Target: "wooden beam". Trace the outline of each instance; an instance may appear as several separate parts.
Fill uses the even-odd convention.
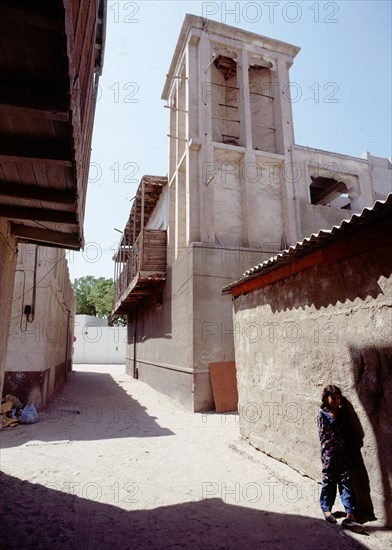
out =
[[[27,3],[19,1],[17,2],[8,2],[4,0],[0,7],[0,18],[4,20],[15,20],[21,23],[51,30],[58,31],[62,30],[58,19],[49,16],[42,10],[48,10],[50,3],[49,5],[43,2],[31,2]],[[60,11],[59,16],[62,15]]]
[[[39,208],[34,208],[14,206],[4,205],[0,205],[0,218],[20,220],[43,221],[61,224],[78,225],[77,217],[75,212],[61,211]]]
[[[52,162],[64,165],[64,162],[68,166],[72,159],[71,145],[69,139],[47,139],[26,137],[10,136],[0,135],[0,161],[11,160],[14,162],[43,162],[48,163]]]
[[[141,190],[141,195],[142,199],[141,206],[141,224],[140,233],[141,237],[140,240],[139,257],[139,261],[141,266],[143,265],[144,253],[144,227],[146,222],[145,218],[145,214],[144,210],[145,206],[145,183],[144,179],[142,179]]]
[[[60,204],[75,204],[77,200],[76,191],[72,190],[64,190],[27,185],[11,182],[0,181],[0,196],[4,197],[21,199]]]
[[[51,82],[45,81],[33,81],[26,77],[23,79],[21,74],[18,80],[10,74],[4,74],[0,86],[0,102],[2,110],[25,109],[32,114],[39,114],[48,118],[63,119],[68,120],[67,95],[66,97],[67,81],[65,78],[60,81]]]
[[[0,163],[5,162],[25,163],[34,164],[39,164],[52,165],[73,168],[73,163],[69,160],[56,159],[48,158],[40,158],[29,156],[11,155],[1,154],[0,152]]]
[[[315,200],[318,205],[327,197],[333,193],[339,192],[344,193],[347,189],[346,185],[342,182],[340,182],[330,178],[320,177],[315,178],[311,176],[312,182],[310,189],[312,201],[313,205]]]
[[[55,120],[65,122],[69,122],[69,113],[66,111],[45,109],[33,106],[29,106],[20,104],[8,103],[0,103],[0,112],[13,113],[22,114],[34,117],[42,118],[50,120]]]
[[[62,248],[67,248],[76,250],[80,250],[81,246],[81,241],[78,234],[70,233],[66,233],[38,228],[37,228],[11,223],[11,234],[19,240],[49,246],[54,246]]]

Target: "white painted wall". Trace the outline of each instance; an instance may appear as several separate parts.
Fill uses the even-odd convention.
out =
[[[147,229],[154,229],[163,230],[167,229],[168,225],[168,212],[169,204],[168,206],[169,199],[169,195],[168,188],[169,187],[165,186],[152,214],[146,226]]]
[[[75,322],[75,335],[73,359],[73,363],[81,364],[85,363],[90,364],[94,363],[103,364],[125,364],[127,328],[121,326],[109,327],[107,324],[107,319],[84,315],[76,315]]]
[[[61,249],[19,243],[17,262],[14,280],[13,296],[10,322],[7,326],[8,334],[8,343],[5,364],[5,380],[4,389],[16,395],[26,402],[31,399],[39,409],[44,406],[49,398],[62,386],[72,366],[71,349],[75,304],[75,299],[70,280],[65,251]],[[26,307],[30,307],[30,315],[26,315]]]
[[[17,258],[17,246],[16,239],[10,235],[10,223],[4,219],[0,219],[0,231],[2,236],[0,239],[0,328],[0,396],[2,395],[3,389],[4,377],[6,365],[6,353],[4,353],[8,346],[9,328],[11,321],[11,315],[14,283]]]

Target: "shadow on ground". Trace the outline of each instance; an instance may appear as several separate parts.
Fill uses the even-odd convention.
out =
[[[208,499],[145,510],[137,510],[137,502],[131,505],[135,510],[127,511],[118,507],[125,504],[109,505],[72,495],[27,482],[1,473],[0,484],[2,499],[2,517],[0,535],[3,549],[23,548],[36,550],[49,548],[76,549],[86,550],[91,548],[110,549],[120,546],[124,549],[146,550],[183,548],[192,549],[229,549],[238,550],[268,548],[276,550],[293,548],[327,550],[332,548],[347,549],[360,549],[368,547],[352,538],[348,532],[343,533],[340,527],[317,519],[295,515],[271,513],[228,504],[219,499]]]
[[[174,435],[172,431],[162,427],[156,422],[156,418],[149,415],[144,407],[121,387],[110,374],[95,372],[72,372],[68,379],[67,384],[45,411],[40,413],[40,422],[32,425],[20,425],[2,430],[1,437],[1,448],[7,448],[21,445],[32,440],[46,441],[83,440],[92,440],[113,439],[127,437],[153,437]]]

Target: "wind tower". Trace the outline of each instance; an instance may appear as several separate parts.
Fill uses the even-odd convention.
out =
[[[128,314],[127,371],[197,412],[214,407],[210,370],[220,368],[223,380],[231,376],[235,386],[234,344],[246,347],[257,339],[271,337],[268,326],[251,323],[241,328],[233,324],[231,298],[222,294],[222,288],[238,279],[249,269],[315,232],[338,225],[356,211],[386,195],[391,184],[391,163],[387,160],[367,154],[362,159],[294,144],[291,91],[298,94],[298,86],[290,85],[289,70],[299,50],[296,46],[193,15],[186,15],[165,82],[162,95],[169,112],[167,177],[143,176],[116,258],[116,303],[113,311]]]
[[[288,241],[297,241],[297,233],[291,181],[284,176],[294,138],[289,79],[289,69],[300,48],[286,43],[192,15],[186,15],[166,79],[162,95],[169,110],[168,193],[168,242],[167,255],[168,277],[164,292],[171,308],[171,339],[164,344],[170,364],[176,356],[178,374],[173,387],[166,391],[197,411],[213,406],[209,369],[210,363],[220,363],[222,368],[232,369],[234,362],[234,338],[242,337],[233,330],[231,301],[220,294],[224,284],[238,278],[251,266],[268,258],[285,247]],[[160,389],[163,385],[160,372],[152,383]],[[166,376],[173,379],[173,371]]]
[[[280,247],[281,242],[296,241],[297,237],[291,178],[285,177],[285,166],[289,166],[290,148],[294,143],[292,112],[290,96],[289,69],[299,48],[289,44],[199,17],[186,15],[162,94],[170,110],[168,179],[172,198],[170,245],[172,259],[176,259],[186,247],[195,242],[228,248],[251,248],[269,254]]]

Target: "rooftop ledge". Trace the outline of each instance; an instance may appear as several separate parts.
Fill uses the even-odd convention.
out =
[[[286,55],[293,59],[300,50],[300,47],[275,39],[261,35],[202,17],[190,14],[186,14],[175,49],[168,74],[169,75],[175,74],[177,63],[187,42],[188,37],[191,33],[192,29],[196,29],[227,38],[251,44],[265,49],[271,52],[275,52]],[[171,82],[171,77],[167,75],[161,98],[167,101]]]

